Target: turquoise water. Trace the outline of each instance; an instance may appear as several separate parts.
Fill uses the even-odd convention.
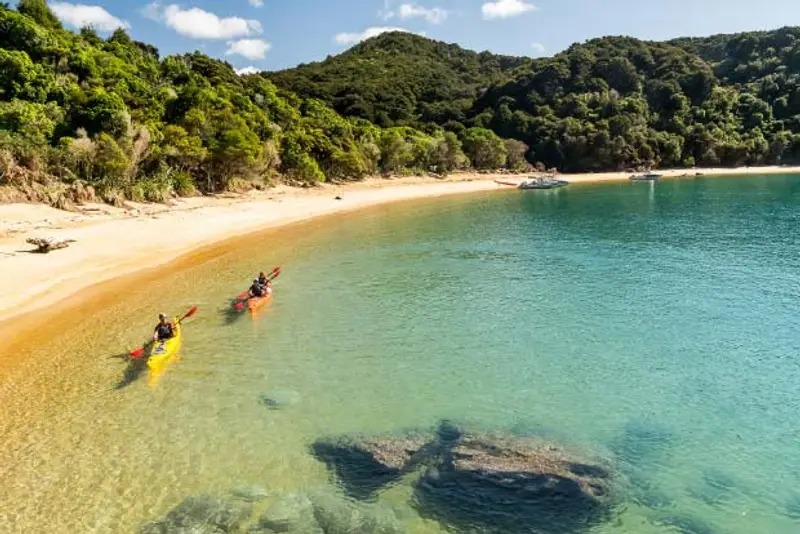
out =
[[[219,493],[243,484],[265,485],[272,495],[330,484],[326,469],[309,454],[307,445],[321,436],[351,432],[379,433],[434,425],[443,418],[521,434],[535,433],[609,457],[616,467],[623,501],[610,522],[591,528],[597,533],[792,533],[800,531],[800,447],[797,427],[800,381],[800,178],[785,176],[676,180],[659,183],[576,185],[554,191],[476,195],[389,206],[256,239],[251,250],[230,250],[165,280],[131,288],[122,301],[63,334],[0,382],[0,401],[9,406],[0,421],[1,518],[16,532],[134,532],[142,522],[159,518],[188,494]],[[143,379],[118,385],[126,365],[116,360],[86,354],[111,354],[136,343],[150,327],[154,308],[184,310],[196,302],[202,312],[187,325],[184,353],[152,390]],[[224,313],[225,299],[239,292],[258,269],[283,265],[273,303],[258,318],[233,318]],[[389,489],[380,499],[393,505],[410,532],[442,532],[442,526],[413,512],[407,488]],[[275,394],[292,400],[283,410],[271,410],[259,402],[260,394]],[[109,330],[101,339],[86,340],[85,327],[93,321]]]

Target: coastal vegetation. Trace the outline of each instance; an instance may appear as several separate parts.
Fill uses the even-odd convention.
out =
[[[477,53],[408,33],[389,33],[370,39],[335,57],[281,72],[240,75],[229,64],[197,52],[162,58],[154,46],[134,40],[122,29],[103,39],[90,27],[76,33],[65,30],[43,0],[21,0],[15,10],[0,3],[0,200],[42,200],[62,208],[97,197],[117,205],[125,199],[163,201],[173,196],[261,187],[279,181],[308,185],[324,181],[358,180],[370,175],[443,174],[457,170],[552,168],[568,171],[618,170],[632,168],[775,164],[800,161],[800,28],[653,44],[628,38],[603,38],[576,45],[552,58],[537,59]]]
[[[162,58],[153,46],[132,40],[124,30],[117,30],[105,40],[89,27],[76,33],[65,30],[43,0],[22,0],[16,10],[0,6],[0,62],[4,74],[0,82],[0,175],[1,197],[48,201],[60,207],[96,196],[116,204],[125,199],[163,201],[171,196],[259,187],[277,180],[306,184],[327,180],[352,180],[375,174],[444,173],[470,165],[458,136],[441,128],[414,129],[403,125],[384,129],[358,117],[345,118],[317,99],[301,97],[280,89],[261,75],[239,76],[229,64],[198,53]],[[507,146],[491,132],[474,130],[469,143],[479,165],[503,166]],[[487,150],[501,150],[503,157],[485,157]]]
[[[334,58],[267,75],[280,87],[306,97],[320,98],[345,115],[361,117],[388,127],[402,125],[429,129],[432,123],[465,139],[470,128],[486,128],[503,138],[517,140],[529,147],[524,156],[528,162],[566,171],[601,171],[643,167],[733,166],[790,163],[800,161],[800,28],[784,28],[774,31],[678,40],[666,43],[647,42],[627,37],[608,37],[577,44],[551,58],[528,59],[474,53],[408,33],[385,34],[365,42]]]

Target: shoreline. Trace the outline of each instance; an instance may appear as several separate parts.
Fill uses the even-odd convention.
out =
[[[326,216],[346,213],[381,204],[459,194],[509,190],[508,186],[499,185],[495,179],[521,181],[528,174],[454,174],[444,179],[413,177],[393,179],[373,179],[345,185],[325,185],[312,189],[301,189],[284,186],[251,194],[181,199],[166,205],[131,204],[126,209],[97,204],[85,205],[81,213],[65,212],[43,205],[29,204],[0,205],[0,270],[6,275],[0,278],[0,324],[71,298],[92,286],[138,272],[163,266],[199,249],[255,233]],[[666,178],[697,178],[696,173],[702,173],[702,177],[768,174],[800,174],[800,167],[751,167],[736,169],[685,169],[657,171]],[[75,240],[71,247],[45,255],[28,253],[31,247],[24,242],[28,237],[49,237]],[[560,175],[571,183],[580,184],[628,180],[630,172]]]
[[[467,175],[444,179],[412,177],[392,180],[376,179],[346,185],[326,185],[311,190],[280,186],[270,190],[248,194],[180,199],[168,205],[129,204],[130,210],[97,204],[86,205],[81,213],[65,212],[44,205],[28,204],[0,205],[0,272],[0,326],[39,310],[67,300],[78,303],[74,297],[91,287],[139,272],[164,266],[201,249],[261,232],[322,217],[348,213],[383,204],[410,200],[505,189],[493,181],[494,176]],[[25,244],[28,237],[47,237],[76,240],[70,247],[45,254],[30,253],[31,245]]]

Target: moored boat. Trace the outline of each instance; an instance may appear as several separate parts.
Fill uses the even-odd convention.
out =
[[[555,177],[533,177],[527,180],[526,180],[519,184],[518,188],[523,190],[552,189],[562,187],[568,185],[569,181],[556,179]]]
[[[643,174],[630,175],[630,180],[635,181],[654,181],[659,179],[663,176],[661,174],[653,173],[647,173]]]

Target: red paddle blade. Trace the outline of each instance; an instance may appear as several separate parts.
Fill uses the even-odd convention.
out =
[[[136,359],[140,358],[144,353],[145,352],[145,348],[146,347],[142,346],[130,352],[130,357]]]
[[[197,312],[198,308],[198,306],[193,306],[181,320],[183,320],[191,317]]]
[[[244,303],[242,302],[238,302],[240,303],[236,303],[234,307],[235,310],[242,310],[244,307]]]
[[[244,292],[237,296],[238,299],[243,300],[241,299],[246,299],[248,296],[248,292]]]

